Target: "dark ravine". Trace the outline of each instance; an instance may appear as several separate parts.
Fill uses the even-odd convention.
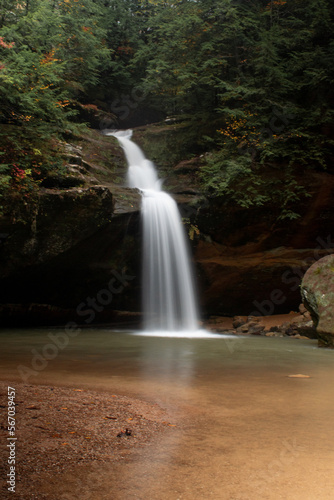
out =
[[[12,223],[4,218],[0,220],[0,285],[1,325],[63,324],[71,320],[79,323],[140,324],[141,257],[140,196],[137,191],[123,187],[126,167],[116,140],[93,131],[91,135],[81,142],[81,148],[68,149],[68,170],[74,184],[80,180],[80,185],[60,186],[56,184],[41,188],[35,214],[30,223]],[[226,200],[215,198],[204,198],[201,192],[198,173],[203,158],[202,154],[179,161],[181,151],[174,166],[162,168],[162,176],[166,178],[165,187],[178,201],[191,242],[199,288],[199,296],[203,317],[218,316],[281,314],[297,310],[301,301],[299,287],[302,277],[311,264],[334,251],[332,229],[334,225],[334,209],[332,205],[334,190],[334,177],[325,173],[308,173],[307,181],[312,187],[312,196],[298,206],[301,217],[295,221],[278,221],[278,207],[244,209]],[[173,133],[173,125],[139,127],[133,136],[150,158],[151,135]],[[160,155],[167,154],[162,148]]]

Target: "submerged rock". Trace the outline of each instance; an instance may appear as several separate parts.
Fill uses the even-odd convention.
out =
[[[306,273],[302,281],[301,288],[301,293],[304,305],[310,313],[315,326],[319,341],[319,346],[334,348],[334,255],[330,255],[321,259],[311,266]]]

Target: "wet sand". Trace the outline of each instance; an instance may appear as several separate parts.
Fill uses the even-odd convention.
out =
[[[43,385],[29,385],[10,381],[9,394],[15,393],[15,412],[9,412],[11,420],[10,424],[15,427],[14,433],[9,432],[7,418],[7,408],[2,412],[0,420],[0,498],[11,498],[5,493],[11,485],[6,482],[9,465],[15,462],[15,498],[26,500],[35,498],[44,499],[59,499],[89,497],[93,483],[87,480],[95,470],[101,472],[105,465],[115,464],[129,457],[134,450],[142,447],[159,434],[169,430],[171,425],[166,419],[168,415],[157,406],[134,398],[89,390]],[[0,399],[4,408],[8,399],[8,383],[0,382]],[[8,448],[7,443],[14,443],[12,454]],[[72,477],[72,486],[68,481]]]

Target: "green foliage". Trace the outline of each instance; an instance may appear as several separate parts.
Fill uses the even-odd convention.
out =
[[[98,26],[102,15],[94,0],[85,0],[74,2],[42,0],[38,2],[30,2],[28,9],[24,10],[20,3],[16,3],[13,11],[8,12],[11,6],[6,4],[4,16],[7,22],[0,31],[1,36],[15,45],[10,49],[4,50],[0,55],[3,65],[0,73],[1,111],[0,120],[34,121],[34,127],[41,121],[50,123],[50,129],[61,131],[76,112],[73,105],[90,87],[99,83],[99,69],[107,64],[109,52],[104,39],[105,31]]]
[[[295,204],[308,194],[306,186],[298,186],[296,178],[301,168],[330,169],[333,149],[333,89],[333,71],[331,61],[333,57],[334,31],[333,6],[327,1],[286,2],[280,1],[237,2],[230,0],[220,0],[216,2],[187,2],[161,10],[153,21],[150,58],[144,83],[169,112],[192,111],[196,117],[204,108],[213,120],[220,116],[221,125],[216,134],[210,136],[207,145],[214,150],[204,163],[201,174],[204,188],[213,195],[230,197],[244,207],[264,205],[274,197],[281,211],[279,217],[292,219],[299,216],[294,210]],[[284,177],[274,187],[268,173],[277,170],[281,166]]]
[[[106,0],[99,2],[92,0],[0,0],[0,123],[6,126],[1,138],[10,145],[0,169],[1,193],[10,192],[15,164],[25,172],[34,171],[34,148],[42,151],[44,171],[62,168],[51,160],[52,139],[77,132],[81,109],[135,109],[154,108],[167,114],[187,116],[186,127],[164,139],[161,153],[158,144],[153,156],[160,162],[161,154],[169,159],[163,166],[168,169],[172,163],[180,160],[181,146],[175,142],[185,139],[183,150],[187,158],[192,148],[195,154],[208,150],[201,174],[203,189],[215,196],[230,196],[243,206],[264,206],[274,192],[283,217],[296,217],[293,207],[308,191],[296,184],[297,173],[304,169],[331,170],[334,141],[333,114],[334,3],[329,0],[196,0]],[[15,127],[27,153],[25,160],[12,132],[6,140],[7,127]],[[274,186],[269,173],[279,170],[284,174]],[[26,174],[25,181],[27,187],[34,174]],[[133,103],[133,93],[143,96]],[[47,146],[43,149],[40,144],[43,140]]]
[[[11,178],[9,174],[10,168],[8,164],[0,163],[0,214],[2,213],[3,209],[4,198],[7,191],[8,190]],[[2,151],[0,151],[0,161],[2,160],[3,156],[5,153]]]
[[[0,151],[5,161],[0,170],[1,212],[10,215],[13,221],[26,221],[32,216],[37,199],[39,183],[51,172],[62,176],[62,161],[58,158],[57,139],[65,135],[78,133],[80,128],[75,122],[80,101],[84,101],[91,88],[99,84],[99,70],[108,64],[109,50],[105,42],[106,31],[100,27],[103,14],[94,0],[82,0],[78,2],[70,2],[63,0],[46,0],[21,2],[0,0]]]
[[[276,205],[278,220],[290,219],[291,220],[299,218],[296,208],[301,201],[310,196],[307,190],[308,186],[297,181],[298,169],[289,163],[277,164],[261,164],[255,161],[250,152],[231,155],[229,149],[221,149],[208,155],[201,170],[201,177],[209,195],[220,196],[233,201],[238,205],[245,208]]]
[[[37,204],[39,187],[44,178],[48,176],[53,172],[61,172],[63,162],[59,141],[55,140],[46,140],[31,132],[30,128],[20,127],[13,125],[3,125],[0,129],[0,162],[0,186],[0,215],[9,216],[13,222],[21,222],[26,223],[32,220]]]
[[[256,168],[253,164],[250,154],[239,155],[231,158],[225,150],[220,150],[209,155],[201,171],[202,179],[209,193],[219,196],[228,196],[241,206],[247,208],[254,205],[260,206],[266,203],[270,198],[270,193],[265,193],[265,179],[259,176]]]

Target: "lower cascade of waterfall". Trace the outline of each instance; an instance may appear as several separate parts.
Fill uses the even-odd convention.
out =
[[[128,186],[142,190],[143,249],[143,295],[144,329],[150,331],[158,331],[173,332],[184,331],[195,332],[198,328],[198,317],[194,289],[194,284],[191,269],[186,237],[177,205],[173,198],[163,191],[154,164],[146,158],[140,148],[131,140],[132,134],[131,130],[106,133],[116,137],[123,148],[128,164]]]

